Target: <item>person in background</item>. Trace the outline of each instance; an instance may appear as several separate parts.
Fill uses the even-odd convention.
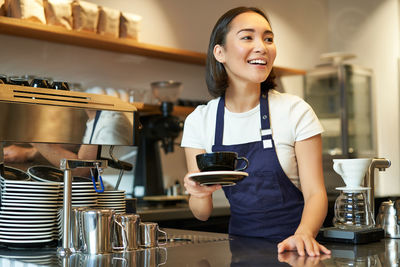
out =
[[[204,221],[208,219],[213,209],[212,193],[220,189],[222,185],[202,186],[190,179],[187,175],[199,171],[196,161],[196,154],[220,151],[233,151],[249,159],[248,176],[234,186],[224,187],[224,192],[230,203],[231,214],[229,234],[266,238],[280,242],[277,249],[279,253],[289,250],[297,250],[300,255],[318,256],[321,252],[329,254],[329,250],[314,240],[327,214],[327,197],[323,178],[321,133],[323,129],[311,107],[299,97],[276,91],[272,68],[276,55],[274,36],[269,19],[261,9],[250,7],[240,7],[229,10],[218,20],[211,34],[206,63],[206,81],[210,94],[216,98],[198,107],[186,118],[181,146],[185,148],[188,172],[184,179],[184,184],[190,196],[189,202],[190,208],[195,217]]]

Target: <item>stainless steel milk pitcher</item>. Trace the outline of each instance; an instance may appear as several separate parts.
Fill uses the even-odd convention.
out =
[[[126,235],[125,227],[115,220],[115,211],[108,209],[88,209],[82,212],[82,226],[84,246],[83,252],[89,254],[104,254],[111,253],[115,249],[120,249],[113,247],[113,241],[114,227],[122,227],[122,233]],[[123,244],[123,248],[126,248],[126,244]]]
[[[135,214],[115,214],[115,221],[124,227],[114,227],[114,240],[116,248],[125,250],[126,251],[131,251],[139,248],[140,242],[140,216]],[[126,234],[123,233],[126,232]]]

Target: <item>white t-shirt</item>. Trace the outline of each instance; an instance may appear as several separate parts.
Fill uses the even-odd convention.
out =
[[[285,93],[280,93],[274,90],[270,90],[268,94],[270,120],[272,132],[272,136],[275,143],[278,159],[285,173],[298,188],[300,188],[297,164],[294,148],[295,142],[307,139],[323,132],[323,128],[313,110],[304,100],[299,97]],[[186,118],[184,128],[181,146],[193,148],[204,149],[208,152],[212,152],[212,147],[214,143],[216,116],[219,98],[208,101],[207,105],[200,105]],[[261,141],[261,134],[260,105],[257,105],[254,109],[241,113],[232,113],[225,107],[223,141],[223,145],[230,145],[247,143],[257,141]]]
[[[107,111],[103,110],[101,113],[93,133],[91,144],[114,145],[125,145],[133,141],[133,128],[132,124],[123,112]],[[89,143],[92,134],[94,122],[94,118],[86,123],[86,129],[85,134],[83,138],[83,143]]]

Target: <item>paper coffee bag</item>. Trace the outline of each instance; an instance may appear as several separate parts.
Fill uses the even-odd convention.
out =
[[[46,24],[46,22],[43,5],[43,0],[7,0],[7,15],[10,17],[19,18]]]
[[[44,7],[47,24],[61,26],[68,29],[72,29],[72,0],[44,0]]]
[[[112,37],[118,38],[119,36],[120,11],[106,7],[100,6],[99,9],[99,18],[98,22],[97,33],[107,36]]]
[[[92,32],[96,33],[97,29],[99,11],[98,13],[98,6],[95,4],[84,1],[74,0],[72,4],[73,26],[73,30],[84,31]]]
[[[142,17],[138,15],[130,13],[122,12],[121,11],[120,20],[120,35],[119,33],[120,38],[128,38],[138,40],[139,28]]]
[[[0,16],[6,16],[6,7],[5,0],[0,0]]]

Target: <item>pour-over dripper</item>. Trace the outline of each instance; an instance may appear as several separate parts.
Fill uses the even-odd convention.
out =
[[[345,183],[347,188],[359,188],[363,186],[363,180],[365,176],[367,170],[372,160],[368,158],[359,158],[357,159],[333,159],[334,165],[333,163],[333,168],[342,178]]]
[[[371,162],[371,159],[366,158],[362,159],[334,159],[333,169],[341,176],[346,185],[345,187],[341,187],[335,188],[341,192],[335,203],[335,216],[333,220],[334,226],[343,229],[364,229],[373,227],[375,223],[372,215],[369,201],[367,196],[368,194],[369,187],[363,187],[363,180],[367,170]]]

